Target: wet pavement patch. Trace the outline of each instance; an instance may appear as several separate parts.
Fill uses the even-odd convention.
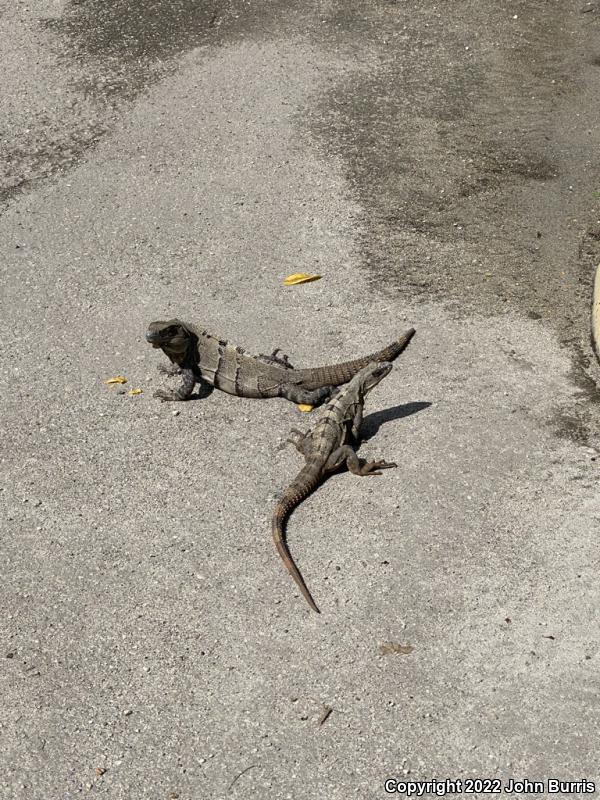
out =
[[[318,108],[305,118],[326,151],[344,162],[348,181],[362,206],[358,227],[363,261],[372,289],[399,299],[403,294],[442,301],[452,315],[520,313],[540,319],[555,328],[562,341],[569,340],[577,383],[590,384],[589,314],[593,268],[600,259],[600,243],[589,226],[600,214],[598,134],[593,85],[583,81],[582,66],[594,63],[592,15],[576,16],[559,3],[536,2],[516,2],[510,13],[493,2],[453,4],[451,20],[436,3],[361,5],[360,12],[344,14],[343,40],[355,54],[357,69],[324,93]],[[562,432],[580,441],[588,435],[581,419],[577,425],[559,425]]]

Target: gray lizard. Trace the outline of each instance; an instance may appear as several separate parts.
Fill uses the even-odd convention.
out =
[[[415,332],[412,327],[387,347],[371,355],[334,365],[304,369],[294,369],[286,356],[278,356],[279,350],[270,355],[252,356],[242,349],[215,337],[206,331],[175,319],[150,323],[145,339],[155,348],[162,349],[175,367],[162,369],[169,374],[182,374],[183,384],[176,391],[158,390],[154,395],[164,401],[181,401],[189,399],[196,383],[206,383],[230,394],[250,398],[266,398],[283,397],[297,404],[320,405],[332,396],[334,388],[347,382],[362,368],[373,361],[392,361],[405,349]]]
[[[285,540],[285,522],[291,511],[317,487],[327,473],[335,471],[344,463],[353,474],[361,476],[381,475],[379,470],[396,467],[395,463],[383,461],[360,462],[354,448],[358,444],[363,414],[364,398],[392,369],[391,362],[371,363],[360,370],[342,390],[327,404],[322,415],[313,429],[305,434],[295,429],[291,430],[293,437],[289,439],[304,456],[307,462],[293,481],[285,490],[274,510],[272,518],[272,533],[278,552],[303,595],[313,610],[320,613],[298,569],[292,559]]]

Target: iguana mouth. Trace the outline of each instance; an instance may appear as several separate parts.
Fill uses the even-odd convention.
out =
[[[147,331],[145,335],[146,341],[151,344],[154,349],[160,349],[162,340],[160,333],[152,331]]]

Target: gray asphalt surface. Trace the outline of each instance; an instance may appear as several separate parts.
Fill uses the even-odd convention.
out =
[[[323,3],[61,2],[0,3],[2,375],[0,650],[0,797],[61,800],[83,796],[172,800],[385,797],[384,779],[501,778],[599,780],[598,395],[587,326],[593,269],[600,259],[600,5],[524,1]],[[393,371],[368,398],[361,456],[396,460],[399,466],[371,482],[344,473],[330,479],[292,515],[288,527],[289,545],[323,614],[311,614],[273,550],[268,520],[276,497],[302,465],[297,453],[284,443],[290,427],[310,427],[311,417],[285,401],[251,401],[222,394],[178,405],[158,403],[151,392],[170,381],[155,371],[162,357],[142,340],[148,321],[173,316],[192,321],[257,353],[280,347],[300,366],[338,361],[381,347],[412,324],[418,334]],[[281,279],[297,271],[318,272],[323,280],[287,289]],[[129,379],[121,391],[104,383],[115,374]]]

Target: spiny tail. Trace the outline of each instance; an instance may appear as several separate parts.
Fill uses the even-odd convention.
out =
[[[301,379],[301,386],[309,391],[325,386],[339,386],[351,380],[353,376],[372,361],[393,361],[407,346],[415,333],[415,329],[411,328],[398,339],[385,348],[372,354],[353,360],[334,365],[304,369],[294,370]]]
[[[307,463],[294,481],[285,491],[283,496],[275,508],[272,518],[272,533],[276,548],[286,567],[296,583],[302,594],[312,609],[316,612],[320,612],[301,574],[291,556],[285,540],[285,523],[292,510],[307,496],[315,489],[319,482],[319,471],[315,470],[315,464]]]

